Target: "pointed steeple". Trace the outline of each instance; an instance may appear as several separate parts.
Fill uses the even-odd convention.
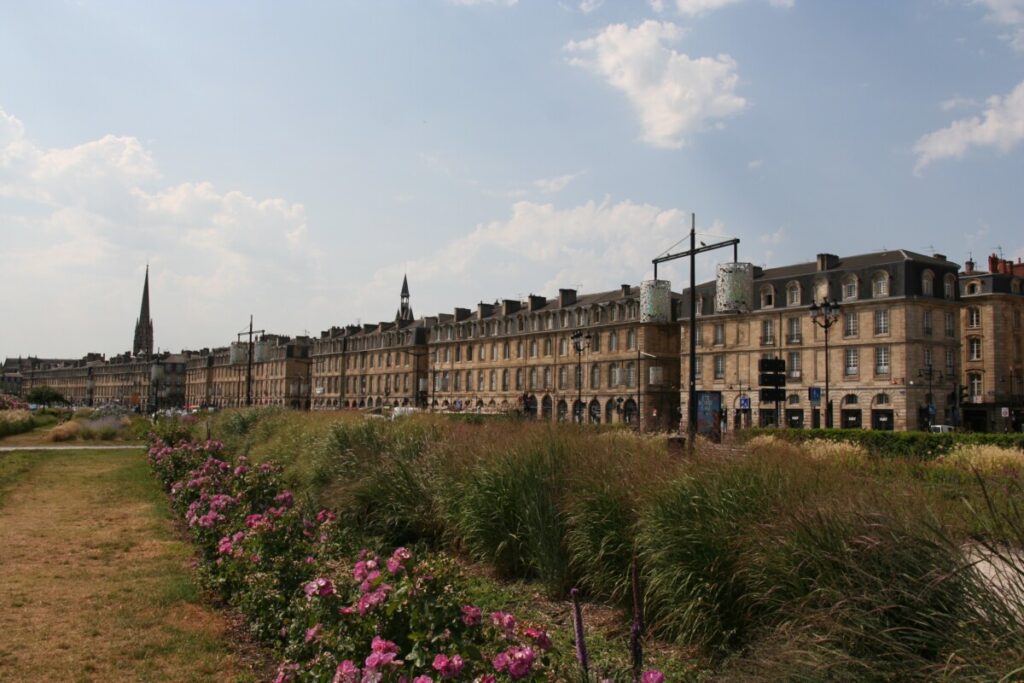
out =
[[[136,322],[133,349],[134,356],[141,356],[150,357],[153,352],[153,324],[150,316],[148,270],[148,265],[147,263],[141,306],[140,315]]]
[[[414,320],[413,313],[409,301],[410,298],[407,278],[404,274],[401,292],[401,300],[400,307],[396,314],[396,321],[410,321]]]

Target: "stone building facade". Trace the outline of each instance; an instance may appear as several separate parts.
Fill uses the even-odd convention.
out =
[[[721,313],[715,310],[715,282],[697,286],[697,390],[720,393],[724,430],[756,426],[825,427],[825,363],[829,364],[829,393],[834,427],[907,430],[924,428],[935,423],[949,424],[954,417],[954,402],[950,398],[956,385],[960,335],[957,266],[941,255],[928,256],[899,250],[845,257],[821,253],[814,262],[769,269],[754,268],[754,299],[749,310],[739,313]],[[786,361],[786,399],[781,405],[759,402],[759,359],[780,358]],[[829,353],[825,354],[825,331],[811,321],[810,304],[820,303],[827,297],[839,303],[839,316],[829,331]],[[688,319],[681,324],[681,386],[688,384]],[[683,311],[688,311],[689,291],[683,296]],[[819,400],[811,401],[817,390],[822,394]]]
[[[963,422],[965,427],[977,431],[1021,431],[1024,427],[1024,321],[1024,264],[1007,261],[993,254],[988,257],[988,270],[977,270],[973,261],[968,260],[958,282],[963,303],[959,315],[963,344],[960,358],[964,388]]]

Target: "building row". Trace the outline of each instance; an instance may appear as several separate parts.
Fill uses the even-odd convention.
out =
[[[315,337],[262,334],[218,348],[154,355],[148,307],[148,271],[134,352],[108,359],[92,354],[80,360],[20,359],[17,373],[24,388],[49,383],[75,402],[90,405],[110,402],[141,406],[223,407],[273,405],[312,410],[373,410],[404,406],[443,411],[513,412],[539,419],[638,424],[645,429],[686,429],[691,334],[695,337],[694,382],[699,398],[701,431],[725,431],[753,426],[834,427],[907,430],[945,423],[981,431],[1020,430],[1024,420],[1024,366],[1021,319],[1024,314],[1024,264],[989,256],[986,271],[969,259],[962,268],[939,253],[927,256],[902,249],[844,257],[823,253],[812,262],[765,269],[744,264],[743,295],[722,292],[730,286],[722,277],[677,294],[662,280],[593,293],[561,288],[556,297],[529,295],[417,318],[412,313],[407,279],[403,281],[395,319],[378,323],[332,327]],[[783,400],[762,402],[760,360],[781,358],[786,366]],[[697,317],[691,330],[689,315],[692,296]]]

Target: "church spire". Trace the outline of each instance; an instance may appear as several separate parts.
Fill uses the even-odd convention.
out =
[[[148,270],[148,263],[146,269],[140,314],[136,322],[133,349],[134,356],[141,356],[150,357],[153,352],[153,324],[150,316]]]
[[[401,292],[401,300],[400,307],[396,314],[396,320],[401,321],[410,321],[414,320],[413,312],[412,311],[409,300],[410,298],[407,278],[404,274]]]

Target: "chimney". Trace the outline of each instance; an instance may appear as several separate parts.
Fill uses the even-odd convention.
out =
[[[577,291],[574,289],[559,289],[559,307],[566,307],[575,303]]]
[[[530,294],[528,301],[528,309],[532,312],[538,310],[547,304],[547,298],[543,296]]]
[[[521,302],[517,300],[513,300],[505,299],[502,303],[502,314],[506,316],[510,315],[520,310],[521,306]]]
[[[947,261],[946,255],[939,253],[933,253],[933,258],[937,260],[943,261]]]
[[[825,253],[822,253],[817,255],[816,259],[817,271],[820,272],[832,269],[838,265],[839,259],[837,255]]]
[[[470,317],[471,313],[469,309],[456,307],[454,310],[454,320],[457,322],[468,319]]]
[[[972,259],[968,259],[965,263],[964,272],[969,275],[974,273],[975,263]]]
[[[493,313],[494,307],[492,304],[488,304],[481,302],[478,304],[478,308],[477,315],[478,319],[482,319],[489,316]]]
[[[627,297],[631,295],[631,291],[632,287],[628,284],[621,284],[621,292],[622,296]]]
[[[1007,275],[1010,271],[1010,262],[1006,260],[1000,260],[999,267],[999,272]]]
[[[997,255],[993,253],[988,258],[988,272],[993,273],[997,273],[999,264],[999,259]]]

